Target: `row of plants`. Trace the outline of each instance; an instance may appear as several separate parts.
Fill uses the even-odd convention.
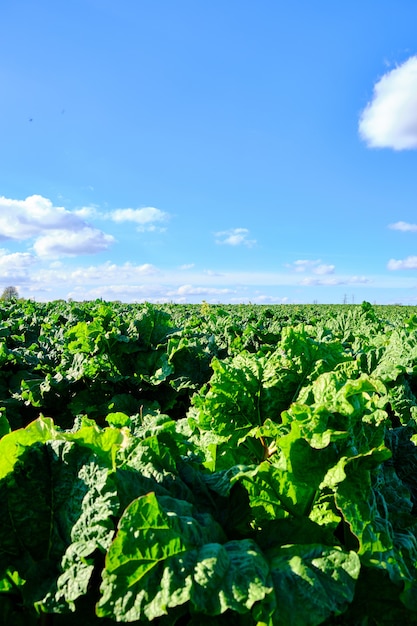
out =
[[[98,301],[83,303],[10,301],[0,304],[0,487],[3,514],[0,518],[0,624],[105,625],[120,623],[201,626],[228,625],[247,626],[417,623],[417,403],[416,399],[417,319],[412,308],[363,305],[313,306],[128,305]]]

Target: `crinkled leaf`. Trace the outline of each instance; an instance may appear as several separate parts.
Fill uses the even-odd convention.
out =
[[[410,528],[411,520],[407,514],[410,510],[409,492],[399,482],[395,474],[378,466],[372,471],[372,460],[378,461],[378,451],[373,455],[368,455],[350,460],[344,469],[346,477],[336,488],[336,504],[358,543],[358,553],[364,565],[386,571],[394,584],[401,586],[405,583],[408,590],[404,595],[404,600],[412,610],[417,610],[417,604],[414,598],[417,591],[414,572],[417,555],[417,544],[415,534],[415,523]],[[390,509],[395,503],[399,508],[398,512],[389,515]],[[396,495],[392,495],[392,485],[396,485],[398,490]]]
[[[76,558],[80,559],[93,553],[96,548],[104,549],[108,535],[113,533],[109,505],[114,515],[118,506],[114,488],[104,487],[107,483],[108,469],[100,464],[99,459],[87,449],[79,448],[73,443],[61,441],[51,441],[44,443],[35,443],[25,449],[14,465],[13,471],[0,481],[0,492],[4,507],[4,513],[0,519],[0,571],[4,572],[13,567],[25,582],[22,588],[23,595],[30,604],[41,601],[47,594],[53,592],[60,569],[61,560],[72,543],[78,543]]]
[[[274,626],[315,626],[324,622],[327,618],[342,614],[354,597],[355,587],[360,571],[360,561],[356,553],[343,551],[338,548],[324,546],[319,543],[309,545],[289,545],[274,549],[269,552],[271,575],[274,588],[274,603],[270,605],[272,620],[268,622]],[[267,619],[263,613],[267,605],[260,605],[259,618]]]
[[[220,529],[210,516],[195,515],[192,506],[185,502],[157,496],[151,493],[134,501],[125,511],[120,521],[117,535],[107,554],[101,589],[102,595],[96,614],[127,622],[144,618],[151,619],[166,614],[169,609],[189,602],[193,611],[217,615],[231,609],[240,613],[248,612],[255,603],[263,599],[271,590],[267,583],[268,565],[256,544],[252,540],[232,541],[220,544],[224,538]]]
[[[243,471],[235,476],[233,480],[241,482],[249,494],[249,500],[254,522],[260,524],[267,520],[278,519],[293,515],[302,515],[310,507],[315,491],[308,484],[295,480],[293,474],[285,468],[276,467],[265,461],[255,468]]]

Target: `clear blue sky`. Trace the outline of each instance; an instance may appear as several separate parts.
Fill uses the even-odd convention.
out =
[[[0,8],[0,288],[15,284],[22,296],[41,300],[61,298],[164,302],[323,303],[362,302],[417,304],[417,3],[413,0],[322,1],[226,0],[2,0]]]

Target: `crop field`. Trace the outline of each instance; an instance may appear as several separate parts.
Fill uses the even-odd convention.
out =
[[[49,303],[13,300],[0,302],[0,625],[14,626],[109,626],[121,623],[167,626],[288,626],[343,625],[360,626],[417,624],[417,311],[414,307],[358,305],[164,305],[58,301]]]

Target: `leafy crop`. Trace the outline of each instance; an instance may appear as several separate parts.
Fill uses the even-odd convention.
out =
[[[196,307],[109,304],[98,301],[92,304],[5,302],[0,309],[0,496],[4,507],[0,519],[0,623],[21,625],[96,626],[120,623],[189,626],[267,626],[417,624],[417,479],[416,367],[417,325],[411,311],[400,308],[348,307]]]

